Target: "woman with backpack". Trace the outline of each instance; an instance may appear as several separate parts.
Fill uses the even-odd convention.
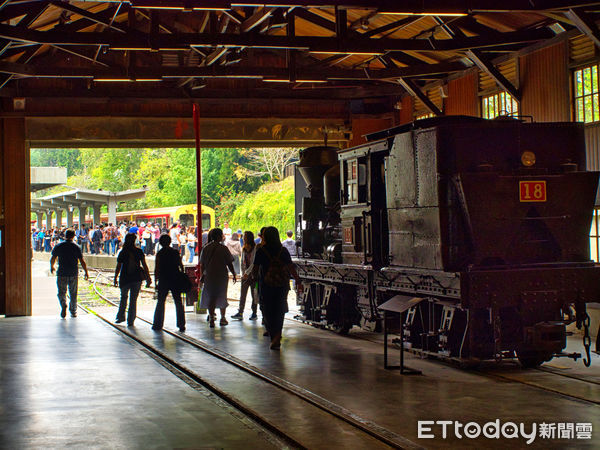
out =
[[[225,315],[228,304],[227,300],[228,276],[228,268],[233,276],[233,282],[236,283],[237,279],[233,265],[233,258],[230,252],[225,245],[222,245],[223,237],[223,231],[218,228],[210,229],[208,236],[208,244],[202,249],[199,259],[199,268],[202,275],[201,283],[203,283],[200,308],[207,308],[209,311],[209,324],[210,328],[214,328],[215,324],[215,309],[219,307],[221,314],[220,325],[223,326],[229,325]]]
[[[257,248],[254,260],[253,277],[258,278],[259,290],[259,300],[265,321],[265,326],[271,339],[270,349],[279,350],[280,346],[284,316],[288,312],[287,297],[290,288],[289,284],[290,276],[296,280],[298,292],[302,292],[302,286],[288,251],[281,244],[277,227],[267,227],[262,234],[264,245]]]
[[[116,318],[116,323],[121,323],[125,321],[125,312],[127,305],[128,295],[129,293],[129,305],[127,317],[127,325],[132,327],[136,316],[136,310],[137,300],[141,287],[142,281],[145,280],[148,287],[151,283],[151,279],[145,259],[144,252],[135,246],[136,238],[135,234],[130,233],[126,235],[124,244],[122,249],[117,256],[117,264],[114,277],[114,285],[120,287],[121,293],[121,298]]]

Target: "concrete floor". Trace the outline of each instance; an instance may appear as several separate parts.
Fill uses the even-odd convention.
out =
[[[185,383],[95,318],[81,313],[77,319],[60,319],[53,280],[44,274],[45,262],[34,274],[34,313],[47,310],[52,316],[0,319],[1,397],[0,448],[199,448],[268,448],[270,444],[262,433],[250,426],[206,392]],[[186,334],[206,342],[251,364],[305,388],[425,447],[440,448],[600,448],[600,408],[596,405],[509,381],[460,370],[438,362],[408,356],[407,364],[424,372],[422,376],[405,376],[383,369],[382,347],[375,335],[353,331],[349,338],[286,320],[281,353],[270,351],[259,322],[232,322],[226,327],[208,328],[205,317],[188,312]],[[441,439],[441,428],[435,428],[436,439],[418,439],[418,420],[448,420],[483,424],[497,420],[504,422],[526,423],[528,431],[532,423],[592,423],[592,440],[538,438],[529,447],[523,439],[459,439],[451,432],[447,439]],[[220,368],[200,352],[168,338],[162,333],[154,334],[144,322],[136,321],[135,333],[205,374],[216,374],[220,387],[226,390],[239,388],[240,381],[228,376],[218,377]],[[329,430],[325,422],[302,420],[288,403],[274,402],[269,413],[284,416],[288,424],[298,423],[297,432],[316,436],[309,448],[369,448],[363,442],[353,446],[338,440],[335,430]],[[592,369],[565,360],[553,361],[548,365],[566,373],[597,377],[600,370],[600,358],[595,355]],[[578,394],[594,398],[598,393],[598,384],[578,387]],[[167,308],[166,327],[175,329],[174,309],[171,303]],[[573,381],[557,376],[552,382],[563,389]],[[140,310],[140,316],[151,317],[152,307]],[[547,376],[535,371],[522,376],[529,377]],[[242,395],[256,396],[251,387]],[[509,368],[505,372],[514,376],[515,368]],[[115,312],[107,308],[108,317]]]

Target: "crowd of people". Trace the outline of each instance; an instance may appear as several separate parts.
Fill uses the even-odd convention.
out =
[[[187,257],[188,262],[192,264],[196,249],[197,243],[195,226],[186,227],[178,222],[172,225],[169,229],[162,227],[157,223],[149,223],[123,222],[117,225],[108,223],[89,226],[85,224],[80,227],[76,224],[73,228],[75,233],[74,242],[79,245],[83,253],[102,255],[116,256],[119,251],[124,245],[127,234],[135,234],[139,246],[146,256],[155,254],[160,248],[159,239],[162,234],[170,234],[172,241],[172,247],[178,251],[182,258]],[[56,245],[66,240],[65,233],[68,227],[63,227],[32,229],[32,242],[33,250],[39,252],[51,252]]]
[[[76,317],[77,291],[77,264],[81,263],[87,280],[88,274],[82,251],[85,243],[91,243],[90,253],[118,254],[113,283],[121,289],[121,299],[115,323],[127,322],[128,326],[133,326],[136,315],[137,298],[143,281],[148,288],[153,283],[144,257],[156,254],[154,280],[156,284],[157,300],[152,328],[157,332],[163,329],[166,297],[170,292],[174,300],[176,311],[176,323],[181,333],[186,331],[185,315],[181,295],[189,287],[182,262],[187,247],[190,263],[193,259],[197,240],[194,228],[175,223],[167,230],[162,230],[155,224],[122,224],[118,228],[110,224],[97,226],[88,230],[85,226],[80,229],[51,230],[58,235],[54,242],[50,239],[52,273],[57,259],[59,264],[57,275],[58,298],[61,308],[61,317],[65,318],[67,309],[66,294],[68,289],[70,299],[69,308],[72,317]],[[220,311],[220,326],[228,325],[227,319],[229,272],[236,284],[239,275],[242,284],[238,311],[231,318],[242,321],[248,290],[251,294],[252,302],[250,320],[255,320],[260,307],[266,335],[270,337],[270,349],[280,349],[284,317],[288,310],[287,301],[291,277],[296,281],[298,292],[303,291],[291,257],[296,255],[297,247],[291,230],[286,233],[288,238],[281,243],[277,227],[262,227],[255,240],[253,232],[239,230],[233,233],[226,222],[224,229],[214,228],[201,237],[204,244],[199,256],[200,286],[200,307],[208,310],[207,322],[210,328],[215,328],[216,310]],[[35,231],[34,249],[38,251],[46,251],[46,230]]]

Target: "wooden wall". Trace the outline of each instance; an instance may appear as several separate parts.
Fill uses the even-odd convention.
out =
[[[31,274],[29,269],[31,260],[30,229],[30,203],[29,199],[30,185],[29,150],[25,140],[25,120],[21,118],[6,118],[0,120],[0,160],[2,160],[2,214],[0,214],[0,226],[3,230],[2,237],[2,249],[0,267],[3,266],[4,280],[0,284],[2,298],[0,300],[4,307],[2,313],[8,316],[31,315]]]
[[[520,110],[521,114],[532,116],[535,122],[566,121],[571,121],[570,78],[568,63],[568,44],[565,40],[551,46],[537,50],[519,57],[519,85],[522,95]],[[480,98],[478,94],[478,84],[479,72],[475,69],[471,69],[462,76],[451,80],[447,82],[448,97],[444,99],[444,115],[463,115],[480,116]],[[408,96],[402,98],[401,123],[412,121],[414,110],[411,103],[405,100]]]
[[[571,121],[571,105],[569,85],[568,52],[567,40],[558,44],[536,51],[520,58],[520,83],[522,92],[521,109],[521,114],[533,116],[535,122]]]
[[[390,117],[388,118],[380,118],[376,119],[364,118],[360,118],[352,119],[352,138],[348,143],[348,147],[351,147],[366,143],[366,139],[362,136],[369,133],[382,130],[394,126],[394,119]]]
[[[445,100],[445,115],[462,115],[479,116],[479,98],[477,94],[477,86],[478,76],[477,72],[473,70],[462,77],[448,82],[448,96]]]

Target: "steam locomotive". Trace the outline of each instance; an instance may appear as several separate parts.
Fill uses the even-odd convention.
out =
[[[600,267],[589,259],[589,233],[598,185],[598,172],[586,171],[584,133],[581,123],[531,123],[516,119],[488,120],[463,115],[422,120],[367,135],[367,143],[353,148],[311,147],[301,151],[296,180],[298,255],[295,261],[305,292],[297,297],[303,321],[347,333],[353,325],[375,331],[382,329],[382,312],[377,308],[391,298],[404,310],[402,332],[407,345],[423,353],[467,362],[517,357],[524,367],[536,366],[557,356],[581,357],[581,353],[564,353],[568,324],[575,323],[578,328],[589,326],[585,303],[600,300]],[[589,364],[589,338],[584,363]]]

